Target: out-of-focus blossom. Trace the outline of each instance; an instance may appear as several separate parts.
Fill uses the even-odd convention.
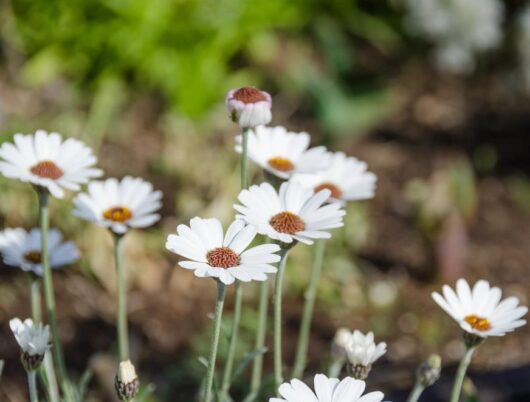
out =
[[[226,97],[226,104],[231,116],[232,120],[237,123],[243,128],[253,128],[262,125],[268,124],[271,120],[271,110],[272,102],[271,97],[267,92],[251,87],[242,87],[242,88],[230,90]]]

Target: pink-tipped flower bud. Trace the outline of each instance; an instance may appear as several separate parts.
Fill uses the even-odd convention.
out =
[[[271,97],[267,92],[261,91],[253,87],[242,87],[242,88],[230,90],[227,95],[226,100],[226,104],[231,116],[232,120],[237,123],[243,128],[253,128],[257,126],[268,124],[272,119],[271,110],[272,102]]]

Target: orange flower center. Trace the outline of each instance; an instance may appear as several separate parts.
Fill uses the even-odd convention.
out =
[[[209,265],[213,267],[222,268],[229,268],[237,266],[240,264],[240,257],[234,251],[227,247],[220,247],[212,250],[207,253],[207,260]]]
[[[117,206],[108,209],[103,212],[103,215],[105,219],[114,221],[115,222],[124,222],[132,218],[132,211],[126,207],[121,206]]]
[[[491,325],[489,321],[485,318],[480,317],[476,315],[469,315],[464,318],[464,320],[474,329],[480,331],[487,331],[491,329]]]
[[[342,195],[342,191],[334,184],[329,182],[325,182],[315,187],[314,191],[316,193],[324,189],[327,189],[331,191],[331,197],[337,199],[339,199]]]
[[[41,262],[41,255],[40,251],[30,251],[24,254],[24,259],[29,262],[35,264],[40,264]]]
[[[246,104],[252,103],[256,103],[262,101],[266,101],[267,99],[263,93],[257,89],[253,87],[242,87],[233,93],[232,97],[237,100],[238,100]]]
[[[293,170],[294,170],[294,164],[289,160],[285,158],[281,157],[273,157],[267,161],[268,165],[273,168],[279,171],[284,172],[289,172]]]
[[[64,172],[54,162],[47,160],[40,162],[33,166],[30,170],[33,174],[40,177],[54,180],[58,179],[63,176]]]
[[[284,233],[292,235],[296,233],[305,229],[305,224],[300,217],[290,212],[282,212],[275,215],[270,219],[269,223],[277,232]]]

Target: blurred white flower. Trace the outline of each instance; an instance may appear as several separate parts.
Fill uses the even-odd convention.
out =
[[[24,228],[15,228],[13,229],[6,229],[0,232],[0,251],[5,264],[18,267],[25,271],[30,271],[40,276],[44,273],[41,258],[42,247],[41,246],[41,233],[39,228],[32,228],[29,233]],[[70,241],[62,243],[63,237],[60,231],[56,229],[50,229],[48,233],[48,242],[49,260],[51,268],[59,268],[76,262],[80,257],[80,253],[75,243]]]
[[[253,128],[257,126],[268,124],[271,120],[271,110],[272,102],[271,97],[267,92],[251,87],[242,87],[242,88],[230,90],[226,97],[226,104],[231,116],[232,120],[237,123],[243,128]]]
[[[274,253],[280,250],[280,246],[273,244],[264,244],[254,247],[248,248],[256,235],[256,230],[253,226],[247,225],[241,220],[237,220],[232,223],[224,235],[221,223],[216,219],[204,219],[196,217],[190,220],[190,226],[181,224],[177,228],[177,235],[169,235],[166,244],[167,249],[187,259],[178,263],[182,268],[191,269],[197,277],[211,277],[216,278],[227,285],[232,284],[237,279],[244,282],[254,281],[265,281],[269,273],[276,273],[277,268],[270,264],[280,261],[280,256]]]
[[[99,177],[103,174],[102,170],[91,167],[98,162],[91,149],[78,140],[69,138],[63,142],[61,135],[54,133],[48,133],[43,130],[37,130],[35,134],[24,135],[20,134],[14,134],[14,143],[4,143],[0,148],[0,173],[6,177],[34,184],[36,186],[46,188],[54,197],[63,198],[65,189],[76,191],[80,191],[80,185],[88,183],[90,179]]]
[[[336,359],[344,359],[347,355],[347,349],[346,351],[347,346],[350,342],[353,335],[351,331],[347,328],[341,327],[336,332],[332,342],[332,353]]]
[[[256,227],[257,232],[284,243],[290,243],[297,241],[312,245],[314,239],[332,237],[328,230],[343,226],[343,218],[345,212],[339,203],[325,204],[331,194],[329,190],[325,189],[315,194],[312,190],[304,187],[297,182],[283,182],[278,193],[268,182],[252,186],[247,190],[241,191],[238,198],[242,205],[233,205],[238,213],[237,217]]]
[[[283,179],[289,179],[294,173],[313,173],[326,168],[329,162],[330,154],[323,145],[309,149],[310,141],[310,135],[304,132],[298,133],[288,132],[287,129],[281,126],[275,127],[257,127],[254,131],[250,133],[248,140],[248,157],[257,164],[268,172]],[[241,153],[241,135],[236,138],[236,151]]]
[[[78,217],[110,229],[117,234],[125,234],[129,228],[144,228],[152,225],[160,219],[160,215],[155,212],[161,208],[162,191],[154,191],[152,184],[141,179],[127,176],[120,181],[114,178],[110,178],[104,181],[96,181],[89,184],[87,193],[78,194],[73,201],[75,206],[73,214]]]
[[[314,391],[309,387],[298,379],[294,379],[289,383],[283,383],[279,388],[279,392],[282,398],[270,398],[268,402],[379,402],[383,400],[384,394],[378,391],[368,393],[363,395],[366,385],[364,381],[354,379],[350,377],[346,377],[341,381],[335,378],[329,378],[321,373],[314,376]]]
[[[21,350],[21,361],[27,371],[32,371],[38,369],[44,358],[45,353],[49,350],[49,337],[50,339],[49,327],[41,324],[35,325],[32,319],[27,319],[23,321],[17,318],[10,320],[10,327]]]
[[[367,164],[353,157],[349,157],[340,151],[331,155],[330,159],[326,168],[317,172],[308,174],[297,174],[293,176],[293,181],[297,181],[306,187],[312,188],[316,192],[328,188],[331,192],[331,201],[352,201],[368,199],[374,196],[377,177],[372,173],[367,171]]]
[[[346,347],[349,362],[353,366],[370,366],[378,359],[386,353],[387,346],[385,342],[383,342],[376,344],[374,341],[374,336],[373,332],[369,332],[365,335],[361,332],[355,329]]]
[[[515,297],[510,297],[501,301],[502,291],[497,287],[491,287],[488,281],[480,280],[475,284],[472,290],[466,280],[460,278],[456,284],[456,293],[446,284],[443,288],[443,296],[433,291],[432,296],[436,303],[458,322],[460,326],[465,332],[484,338],[491,336],[502,336],[526,324],[525,320],[521,319],[528,311],[528,307],[519,305],[519,300]]]
[[[409,12],[408,22],[416,31],[435,43],[434,59],[439,69],[453,73],[469,73],[475,68],[475,53],[493,49],[499,44],[502,38],[502,22],[504,15],[504,5],[498,0],[407,0]]]

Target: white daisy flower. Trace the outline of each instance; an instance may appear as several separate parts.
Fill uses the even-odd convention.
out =
[[[378,391],[368,393],[363,395],[366,385],[364,381],[354,379],[348,376],[341,381],[335,378],[329,378],[322,374],[317,374],[314,378],[314,391],[298,379],[294,379],[289,383],[283,383],[279,388],[279,392],[282,398],[270,398],[268,402],[381,402],[385,394]]]
[[[23,321],[17,318],[10,320],[10,327],[21,349],[22,362],[27,371],[31,371],[36,370],[41,364],[45,354],[50,348],[49,344],[50,336],[49,327],[41,324],[35,325],[32,319],[27,319]]]
[[[63,142],[61,135],[57,133],[48,133],[43,130],[37,130],[35,134],[24,135],[20,134],[14,134],[14,143],[4,143],[0,148],[0,173],[6,177],[31,183],[37,186],[45,188],[55,197],[63,199],[65,189],[76,191],[80,191],[80,185],[88,183],[90,179],[99,177],[103,174],[102,170],[91,167],[98,162],[91,149],[78,140],[69,137]]]
[[[349,362],[354,366],[370,366],[378,359],[386,353],[387,346],[385,342],[383,342],[376,344],[374,341],[374,336],[373,332],[368,332],[365,336],[362,332],[355,330],[346,346],[347,353]]]
[[[233,205],[239,214],[237,218],[245,220],[249,224],[255,226],[260,234],[266,235],[273,239],[286,243],[297,241],[312,245],[313,239],[330,238],[331,234],[327,230],[343,226],[343,218],[345,212],[339,203],[328,204],[323,206],[331,193],[328,189],[324,189],[315,194],[311,189],[306,188],[295,182],[283,182],[278,193],[268,182],[252,186],[247,190],[242,190],[238,197],[242,205]]]
[[[256,128],[249,134],[248,141],[248,157],[265,170],[283,179],[289,179],[294,173],[311,173],[316,172],[327,167],[329,162],[330,154],[324,146],[320,146],[308,149],[310,142],[310,135],[304,132],[300,133],[287,132],[286,128],[280,126],[274,127],[265,127],[261,126]],[[236,151],[241,153],[241,143],[242,139],[239,135],[236,139]]]
[[[348,157],[342,152],[333,153],[330,158],[328,166],[323,170],[310,174],[298,174],[293,176],[293,180],[299,182],[306,187],[312,188],[317,192],[323,189],[329,189],[331,192],[331,201],[352,201],[368,199],[374,196],[377,178],[375,174],[368,172],[366,163],[359,160],[353,157]]]
[[[466,280],[460,278],[456,284],[456,292],[446,284],[443,288],[443,296],[433,291],[432,296],[436,303],[458,322],[461,328],[468,333],[484,338],[491,336],[502,336],[526,324],[526,320],[521,319],[528,311],[528,307],[519,305],[519,300],[515,297],[510,297],[501,301],[502,291],[497,287],[491,287],[488,281],[480,280],[475,284],[472,290]]]
[[[0,232],[0,251],[5,264],[18,267],[25,271],[30,271],[40,276],[44,275],[41,257],[42,248],[41,243],[41,233],[39,228],[33,228],[28,232],[22,228],[15,228],[13,229],[6,229]],[[72,241],[63,242],[63,237],[60,231],[56,229],[50,229],[48,233],[48,246],[49,260],[51,268],[60,268],[78,261],[80,257],[80,252],[77,246]]]
[[[264,244],[251,248],[247,248],[256,236],[256,230],[253,226],[247,225],[241,220],[237,220],[232,223],[224,235],[220,220],[214,219],[204,219],[196,217],[190,220],[190,227],[182,224],[177,227],[177,235],[171,235],[167,237],[166,249],[187,259],[178,263],[182,268],[191,269],[197,277],[211,277],[216,278],[227,285],[231,284],[237,279],[244,282],[254,281],[265,281],[268,273],[276,273],[277,268],[271,265],[280,261],[280,256],[276,254],[281,248],[276,244]]]
[[[242,87],[242,88],[230,90],[226,97],[226,104],[231,116],[232,120],[237,123],[243,128],[252,128],[261,125],[268,124],[271,120],[271,110],[272,102],[271,97],[267,92],[251,87]]]
[[[129,228],[144,228],[152,225],[160,219],[160,215],[155,212],[161,208],[162,191],[153,191],[152,184],[141,179],[127,176],[120,181],[114,178],[110,178],[104,181],[90,182],[87,193],[82,193],[76,196],[74,203],[75,207],[73,213],[76,216],[110,229],[117,234],[125,234]]]

